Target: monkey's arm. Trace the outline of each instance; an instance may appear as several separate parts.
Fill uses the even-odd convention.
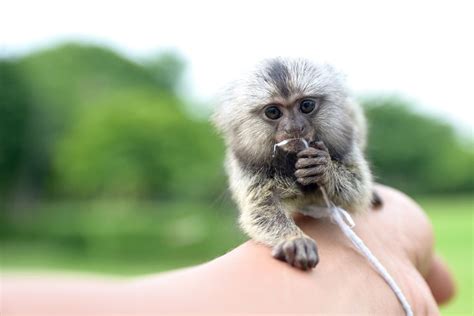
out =
[[[296,225],[292,217],[285,208],[279,197],[274,190],[274,184],[272,179],[265,179],[261,176],[257,175],[247,175],[240,173],[239,177],[231,177],[231,188],[240,210],[240,224],[243,230],[253,239],[257,241],[273,247],[273,256],[301,269],[306,269],[314,267],[318,261],[317,249],[314,240],[305,235]]]
[[[349,210],[356,211],[366,210],[369,206],[372,197],[371,178],[370,172],[366,162],[360,151],[356,148],[342,161],[338,161],[332,160],[326,147],[322,142],[317,142],[314,147],[307,148],[299,153],[297,162],[295,175],[299,183],[303,185],[316,184],[324,186],[330,199],[337,205]]]
[[[242,196],[238,200],[240,211],[240,223],[244,231],[255,240],[271,246],[275,245],[281,240],[303,236],[302,231],[297,227],[292,218],[287,212],[279,199],[273,191],[272,184],[270,181],[266,183],[259,182],[258,179],[251,179],[250,184],[243,189]]]

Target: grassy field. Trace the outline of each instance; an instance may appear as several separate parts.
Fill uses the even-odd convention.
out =
[[[16,214],[14,218],[0,214],[0,240],[1,252],[0,263],[3,270],[63,270],[86,271],[118,275],[136,275],[161,271],[199,263],[220,255],[231,249],[246,239],[237,229],[235,223],[235,212],[225,211],[233,208],[227,205],[197,205],[193,203],[164,203],[139,206],[125,202],[114,203],[78,204],[53,204],[37,209]],[[430,198],[421,198],[417,201],[424,207],[432,221],[436,234],[436,250],[446,259],[456,278],[459,293],[453,301],[442,309],[443,315],[473,315],[473,209],[473,200],[469,197],[436,199]]]
[[[49,205],[24,215],[20,214],[18,219],[3,219],[3,232],[6,236],[1,239],[2,254],[0,263],[3,267],[19,269],[30,268],[72,270],[87,271],[124,276],[152,273],[204,262],[226,252],[246,239],[235,226],[235,214],[230,206],[211,207],[194,203],[162,203],[150,205],[136,205],[125,202],[113,203],[81,204],[66,205],[62,204]],[[225,213],[224,209],[232,210]],[[5,229],[11,230],[5,234]]]
[[[433,224],[436,238],[436,250],[448,263],[454,275],[457,284],[458,292],[454,300],[442,308],[443,315],[474,315],[474,299],[473,295],[474,279],[473,243],[474,241],[474,199],[465,197],[467,198],[452,198],[438,199],[428,198],[418,199],[418,201],[427,212]]]

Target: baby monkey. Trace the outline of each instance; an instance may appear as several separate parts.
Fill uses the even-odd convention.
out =
[[[306,213],[324,209],[326,205],[319,187],[323,186],[332,202],[350,212],[362,212],[370,207],[373,194],[371,173],[363,154],[366,136],[366,124],[361,107],[350,98],[342,76],[327,64],[317,64],[301,59],[287,59],[277,58],[264,61],[246,77],[233,83],[225,92],[221,103],[214,114],[213,121],[223,136],[227,145],[226,164],[232,195],[240,210],[239,222],[242,228],[252,239],[273,247],[273,256],[303,270],[314,268],[319,260],[316,243],[296,226],[292,216],[294,212]],[[375,203],[381,202],[376,198]]]

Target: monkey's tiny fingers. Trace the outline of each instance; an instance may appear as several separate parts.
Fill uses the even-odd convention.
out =
[[[303,151],[298,152],[297,157],[299,158],[306,157],[313,157],[318,156],[318,150],[312,147],[308,147],[308,148],[301,150]]]
[[[311,142],[311,147],[319,149],[324,151],[328,151],[327,147],[326,146],[323,141],[317,141],[312,143]]]
[[[276,245],[273,249],[272,254],[277,259],[284,261],[293,266],[305,270],[310,269],[315,267],[319,261],[319,258],[316,244],[314,240],[308,237],[296,237],[296,238],[285,240]]]

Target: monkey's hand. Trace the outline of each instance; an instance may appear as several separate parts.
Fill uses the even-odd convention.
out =
[[[316,142],[313,147],[306,148],[297,154],[298,159],[295,165],[296,169],[295,174],[298,183],[302,185],[308,185],[312,184],[325,185],[328,181],[331,158],[328,150],[323,142]]]
[[[300,237],[293,237],[293,238],[284,240],[279,243],[273,248],[272,255],[276,258],[280,260],[285,261],[291,265],[300,269],[307,270],[315,267],[319,260],[316,244],[314,240],[306,236]]]

